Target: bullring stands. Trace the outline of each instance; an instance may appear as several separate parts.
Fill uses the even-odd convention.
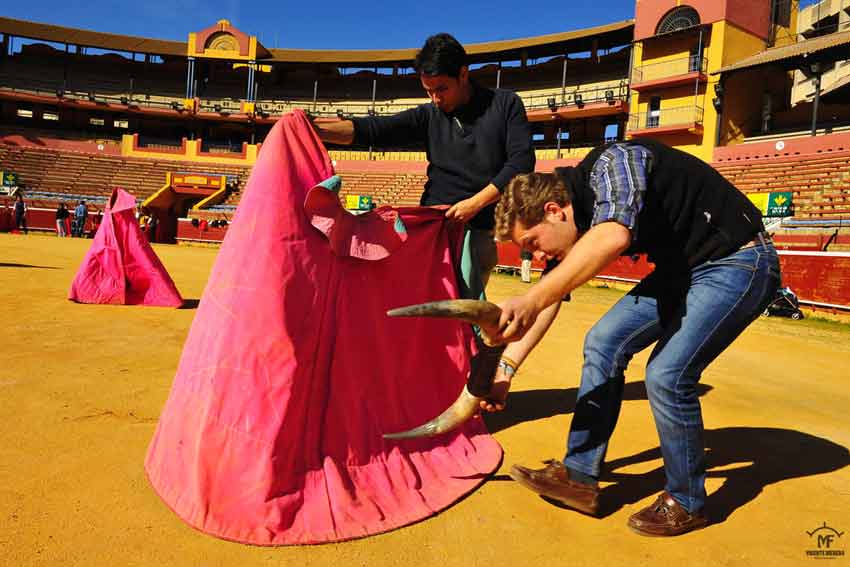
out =
[[[219,164],[212,165],[168,160],[126,158],[30,147],[0,145],[0,169],[17,173],[29,196],[44,204],[81,199],[97,202],[105,200],[110,194],[113,187],[121,187],[133,194],[141,202],[163,186],[168,172],[202,172],[226,175],[239,179],[236,188],[216,211],[230,216],[238,203],[241,193],[250,173],[250,167]],[[344,184],[343,195],[353,194],[370,195],[377,205],[417,205],[426,179],[424,174],[367,172],[348,171],[342,173]]]
[[[850,152],[838,152],[815,157],[809,156],[785,159],[769,159],[747,162],[726,162],[713,164],[717,170],[744,192],[789,191],[793,193],[794,213],[795,218],[829,219],[850,217]]]
[[[95,201],[106,198],[114,187],[123,187],[142,201],[163,186],[167,172],[188,171],[228,175],[238,179],[238,187],[219,208],[230,214],[238,203],[240,191],[248,179],[250,167],[220,164],[213,165],[158,159],[144,159],[82,153],[46,148],[0,145],[0,170],[16,172],[29,193],[50,201],[90,198]],[[793,194],[795,219],[830,219],[850,217],[850,151],[803,157],[717,162],[714,167],[744,192],[789,191]],[[401,161],[397,171],[357,171],[357,167],[349,167],[341,171],[344,182],[342,194],[370,195],[377,205],[417,206],[426,178],[423,173],[406,171]]]
[[[0,145],[0,170],[15,171],[29,193],[48,198],[42,200],[90,199],[96,201],[110,196],[113,187],[120,187],[130,192],[138,199],[145,199],[162,187],[168,171],[204,171],[236,177],[240,180],[237,190],[241,190],[247,180],[249,168],[226,165],[208,166],[176,161],[135,159],[28,147],[11,147]]]

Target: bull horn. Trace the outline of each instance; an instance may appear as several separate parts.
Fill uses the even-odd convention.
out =
[[[453,318],[465,321],[479,326],[483,332],[485,344],[491,344],[488,337],[497,331],[501,310],[498,306],[488,301],[464,299],[455,299],[432,302],[408,306],[390,310],[387,315],[393,317],[426,317]]]
[[[436,436],[450,431],[460,426],[475,414],[479,407],[479,403],[483,398],[472,395],[465,386],[457,400],[439,416],[418,427],[406,431],[382,435],[387,439],[406,439]]]

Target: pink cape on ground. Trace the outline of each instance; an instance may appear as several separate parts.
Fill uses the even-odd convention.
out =
[[[460,244],[460,229],[446,224],[442,211],[424,208],[380,209],[354,219],[316,185],[334,174],[328,156],[302,112],[284,115],[268,135],[213,269],[186,342],[174,382],[146,458],[145,469],[154,489],[174,512],[193,527],[224,539],[260,545],[323,543],[365,536],[404,526],[439,512],[479,485],[499,464],[503,452],[478,418],[470,421],[457,431],[432,439],[388,441],[381,434],[408,429],[438,415],[463,389],[470,359],[469,326],[448,320],[392,319],[384,315],[389,308],[459,295],[452,259]]]
[[[139,228],[135,218],[135,198],[124,190],[116,188],[113,192],[91,246],[83,260],[71,286],[68,298],[79,303],[181,307],[183,301],[172,279]]]

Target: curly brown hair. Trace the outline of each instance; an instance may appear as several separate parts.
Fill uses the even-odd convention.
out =
[[[545,214],[544,205],[548,202],[555,202],[562,207],[572,202],[573,195],[571,191],[557,174],[532,172],[515,176],[507,185],[495,209],[495,236],[500,241],[511,240],[513,228],[518,220],[525,228],[530,228],[542,222]]]

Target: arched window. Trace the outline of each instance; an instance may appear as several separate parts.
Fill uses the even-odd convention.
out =
[[[668,12],[656,28],[656,35],[665,34],[692,27],[698,26],[700,23],[699,13],[693,8],[688,6],[680,6]]]
[[[211,35],[207,40],[205,44],[205,48],[210,50],[239,51],[239,42],[231,33],[220,31]]]

